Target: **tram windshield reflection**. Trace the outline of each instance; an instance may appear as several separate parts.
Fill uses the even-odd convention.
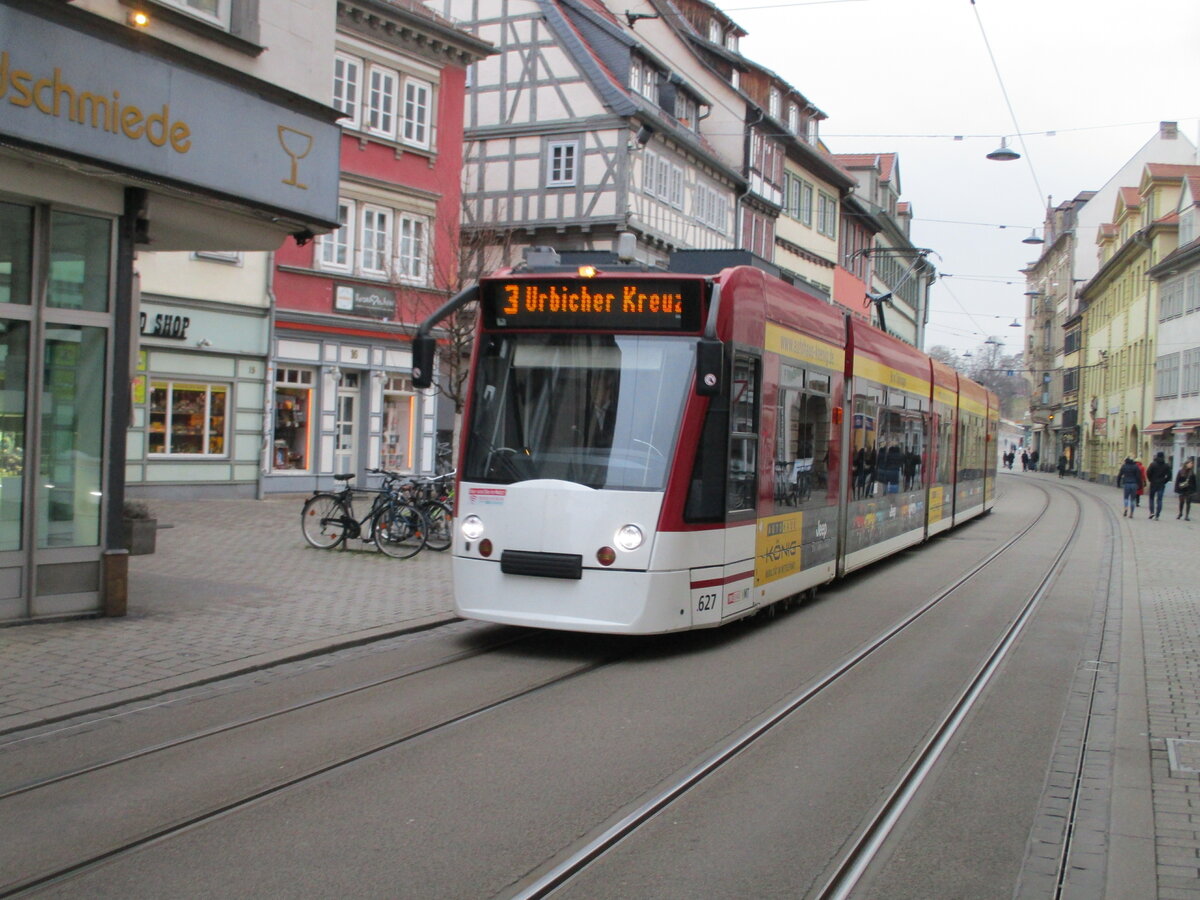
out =
[[[487,336],[480,351],[463,476],[469,480],[508,483],[537,479],[560,479],[599,489],[663,490],[688,389],[694,356],[694,339],[666,336],[508,333]]]

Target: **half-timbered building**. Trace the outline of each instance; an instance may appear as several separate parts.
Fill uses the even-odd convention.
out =
[[[714,101],[700,86],[677,71],[664,48],[643,43],[628,21],[597,0],[506,0],[488,5],[466,0],[427,0],[427,5],[495,46],[497,53],[473,66],[465,114],[463,231],[465,244],[478,254],[465,265],[480,272],[519,258],[522,248],[535,245],[567,250],[612,249],[619,233],[637,234],[640,259],[653,263],[679,248],[727,248],[735,245],[735,200],[746,184],[737,167],[704,138],[700,123],[712,113]]]

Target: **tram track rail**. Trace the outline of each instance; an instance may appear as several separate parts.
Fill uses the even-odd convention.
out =
[[[511,897],[539,897],[551,895],[676,800],[688,793],[783,721],[817,697],[1008,553],[1041,522],[1050,506],[1050,494],[1040,487],[1047,501],[1027,525],[890,628],[870,639],[843,661],[748,726],[673,785],[645,799],[602,832],[535,877]],[[268,799],[294,791],[339,770],[346,770],[406,743],[499,710],[513,702],[624,660],[630,653],[591,660],[553,678],[428,725],[388,739],[209,808],[183,816],[65,864],[0,886],[0,898],[18,896],[81,876],[101,866],[249,808]],[[491,646],[463,653],[293,705],[292,712],[497,649]],[[184,738],[103,762],[0,794],[1,800],[112,767],[181,744]],[[193,741],[280,716],[287,710],[278,710],[185,737]],[[1071,537],[1055,559],[1047,579],[1060,567],[1071,543]],[[886,834],[875,844],[863,839],[862,847],[876,853]],[[1010,626],[1009,645],[1020,634]],[[969,708],[968,703],[958,716],[959,723]],[[502,644],[514,643],[529,636],[523,635]],[[954,729],[948,726],[946,741]],[[862,830],[866,839],[871,828]],[[817,896],[845,896],[831,893]]]
[[[632,653],[622,651],[586,661],[559,674],[423,726],[418,727],[272,783],[266,784],[248,793],[158,825],[72,862],[0,884],[0,898],[17,897],[80,876],[102,865],[299,788],[332,773],[348,769],[405,744],[454,727],[580,677],[628,659]],[[282,708],[217,726],[13,788],[0,794],[0,817],[4,817],[3,802],[72,781],[220,735],[261,724],[280,717],[493,652],[536,637],[537,632],[519,635],[411,668],[391,676],[375,679]]]
[[[667,808],[697,788],[782,723],[830,689],[935,608],[989,569],[1041,523],[1052,504],[1049,492],[1039,485],[1046,502],[1026,526],[943,588],[922,605],[855,650],[850,656],[754,721],[695,766],[679,774],[670,784],[637,802],[615,820],[518,885],[505,900],[534,900],[551,896],[610,853]],[[1074,526],[1029,600],[1025,602],[973,676],[880,807],[871,814],[813,898],[846,897],[874,859],[896,822],[998,668],[1060,573],[1079,530]],[[1081,519],[1082,506],[1076,497],[1075,523]]]

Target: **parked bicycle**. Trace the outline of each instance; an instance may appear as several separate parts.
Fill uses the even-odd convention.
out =
[[[302,511],[302,533],[309,544],[318,549],[334,549],[350,538],[374,542],[380,551],[391,557],[405,559],[415,555],[425,546],[429,528],[426,518],[417,506],[406,501],[402,495],[400,476],[380,470],[366,470],[371,473],[385,475],[380,489],[354,488],[350,484],[354,474],[335,475],[334,479],[344,483],[340,491],[317,490],[304,504]],[[356,518],[353,506],[354,494],[372,494],[373,499],[370,509],[362,519]]]
[[[405,499],[418,507],[426,517],[428,524],[427,541],[426,545],[430,550],[441,551],[449,549],[452,544],[454,482],[455,471],[451,471],[442,475],[408,480],[401,487]]]

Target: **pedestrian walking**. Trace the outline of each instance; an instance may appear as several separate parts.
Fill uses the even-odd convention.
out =
[[[1022,451],[1021,456],[1023,471],[1028,471],[1030,458],[1028,453],[1026,451]]]
[[[1166,484],[1170,482],[1173,474],[1170,466],[1165,460],[1165,455],[1164,451],[1159,451],[1150,465],[1147,469],[1147,479],[1149,487],[1149,518],[1154,519],[1160,518]]]
[[[1127,457],[1119,471],[1117,481],[1123,492],[1123,517],[1133,517],[1136,506],[1137,494],[1142,485],[1142,477],[1139,469],[1131,457]]]
[[[1141,485],[1137,492],[1135,500],[1135,507],[1140,507],[1140,500],[1143,495],[1147,481],[1147,471],[1140,457],[1135,457],[1134,461],[1139,470],[1141,477]]]
[[[1067,455],[1063,454],[1058,459],[1057,466],[1058,476],[1060,479],[1064,478],[1068,465]]]
[[[1184,518],[1190,522],[1190,508],[1197,484],[1192,463],[1189,459],[1184,463],[1176,477],[1174,489],[1179,499],[1179,512],[1176,519]]]

